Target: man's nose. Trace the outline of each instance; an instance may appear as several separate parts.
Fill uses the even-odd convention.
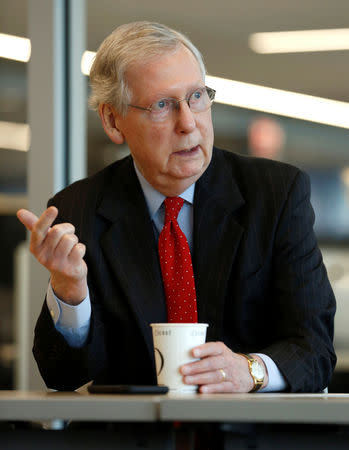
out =
[[[179,102],[178,101],[176,115],[177,113],[176,124],[176,130],[181,133],[190,133],[195,129],[196,125],[195,117],[188,104],[187,100],[183,100]]]

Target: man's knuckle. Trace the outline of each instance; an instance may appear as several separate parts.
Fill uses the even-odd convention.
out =
[[[37,259],[41,265],[48,266],[49,266],[49,260],[48,256],[44,253],[40,253],[37,255]]]
[[[77,243],[78,241],[78,239],[76,235],[72,234],[65,234],[63,238],[66,243],[70,245],[73,245]]]
[[[63,223],[65,224],[61,224],[62,230],[64,230],[64,233],[67,234],[71,235],[75,233],[75,228],[72,224],[68,223]]]
[[[59,225],[56,225],[50,229],[49,234],[50,238],[54,240],[58,238],[62,233],[61,229]]]
[[[35,234],[40,233],[40,228],[39,221],[38,221],[33,225],[32,229],[32,233]]]
[[[63,227],[67,230],[75,232],[73,231],[75,231],[75,227],[72,223],[68,222],[64,222],[59,224],[58,225],[62,227]]]
[[[218,347],[218,348],[222,353],[225,349],[225,346],[223,342],[219,341],[216,342],[216,343]]]

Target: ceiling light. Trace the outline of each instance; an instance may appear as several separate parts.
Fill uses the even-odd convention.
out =
[[[14,150],[25,151],[29,151],[30,141],[30,129],[28,124],[23,123],[19,123],[0,121],[0,148]]]
[[[261,53],[265,54],[274,53],[309,52],[328,51],[349,50],[349,28],[341,29],[308,30],[296,31],[273,32],[259,33],[255,33],[249,36],[249,45],[251,49],[257,53]]]
[[[245,108],[303,120],[334,126],[341,127],[349,129],[349,103],[287,91],[251,84],[216,77],[206,76],[207,84],[216,90],[216,94],[215,101],[233,106]]]
[[[31,50],[30,39],[21,37],[0,33],[0,57],[23,62],[28,62],[30,58]]]

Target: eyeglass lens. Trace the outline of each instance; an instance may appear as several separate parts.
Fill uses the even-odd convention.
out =
[[[189,98],[181,100],[169,99],[164,99],[153,104],[150,110],[152,119],[157,120],[163,119],[165,117],[173,110],[179,108],[179,103],[186,100],[190,108],[194,112],[201,112],[209,108],[213,100],[214,100],[215,92],[214,90],[207,87],[197,89],[191,94]]]

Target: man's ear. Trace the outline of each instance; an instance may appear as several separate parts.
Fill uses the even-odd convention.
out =
[[[106,133],[111,140],[113,142],[117,144],[122,144],[125,140],[123,133],[119,129],[117,125],[117,121],[119,116],[117,112],[113,106],[109,104],[100,104],[98,109],[99,115],[101,119],[103,127]]]

